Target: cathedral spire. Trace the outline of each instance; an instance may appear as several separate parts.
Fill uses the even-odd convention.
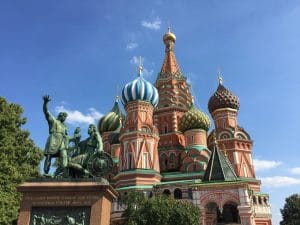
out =
[[[170,74],[174,75],[177,74],[181,74],[179,66],[176,61],[175,55],[174,52],[174,47],[176,39],[176,38],[175,34],[171,32],[171,28],[169,25],[168,30],[168,32],[163,36],[163,40],[166,47],[165,50],[166,54],[165,57],[161,70],[160,74]]]

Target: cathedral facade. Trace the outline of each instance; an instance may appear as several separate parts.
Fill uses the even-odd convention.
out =
[[[271,225],[271,213],[268,194],[262,193],[260,189],[261,182],[256,179],[252,156],[252,141],[249,134],[239,125],[237,120],[240,103],[238,97],[224,86],[220,77],[219,85],[208,101],[208,108],[214,123],[214,128],[209,131],[211,124],[209,117],[195,106],[190,90],[190,86],[176,61],[174,50],[176,35],[169,30],[163,37],[165,48],[165,59],[154,85],[147,81],[143,76],[141,65],[138,72],[137,78],[126,84],[122,91],[121,100],[127,115],[122,114],[118,96],[112,109],[99,120],[98,129],[102,137],[104,145],[104,150],[112,155],[114,162],[114,171],[109,176],[109,180],[116,190],[123,194],[131,190],[140,190],[150,197],[158,193],[169,195],[174,198],[189,201],[198,206],[201,213],[201,225],[226,224],[259,225]],[[116,202],[112,206],[111,224],[122,224],[121,214],[124,209]]]

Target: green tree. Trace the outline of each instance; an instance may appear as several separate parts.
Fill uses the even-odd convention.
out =
[[[191,203],[186,201],[179,201],[174,199],[170,197],[162,196],[156,196],[152,198],[147,198],[140,192],[130,192],[126,195],[122,195],[120,202],[128,206],[127,207],[123,214],[125,221],[125,225],[194,225],[199,224],[200,219],[200,215],[199,208]]]
[[[300,195],[298,194],[294,194],[286,198],[284,207],[282,208],[284,209],[280,209],[282,216],[283,220],[280,223],[280,225],[299,225],[300,223]]]
[[[23,108],[20,105],[7,102],[5,98],[0,97],[0,224],[5,225],[16,223],[21,196],[16,190],[16,186],[21,183],[30,178],[39,176],[39,166],[42,155],[41,151],[29,137],[30,133],[28,131],[22,130],[21,126],[26,123],[26,118],[22,117]]]

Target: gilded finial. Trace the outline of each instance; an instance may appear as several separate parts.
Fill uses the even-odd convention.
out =
[[[140,55],[139,59],[139,63],[138,70],[139,76],[141,76],[143,70],[142,63],[142,58]]]
[[[175,34],[171,32],[171,27],[169,24],[168,29],[168,30],[163,37],[164,42],[166,45],[170,45],[170,41],[174,43],[175,43],[176,39],[176,38]]]
[[[224,143],[222,144],[224,155],[226,158],[228,156],[225,144]]]
[[[116,94],[115,101],[118,102],[119,98],[118,94],[117,96]]]

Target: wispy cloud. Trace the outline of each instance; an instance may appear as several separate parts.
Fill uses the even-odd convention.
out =
[[[272,169],[277,167],[283,163],[279,161],[274,161],[264,160],[254,159],[253,162],[254,162],[254,166],[256,170],[256,171],[260,171]]]
[[[136,56],[134,56],[130,59],[130,63],[134,65],[139,65],[140,61],[140,57]],[[141,59],[142,63],[144,60],[144,59],[142,56]]]
[[[262,177],[257,179],[260,179],[262,181],[262,185],[266,187],[281,187],[286,186],[299,185],[300,183],[300,179],[292,178],[294,177],[279,176],[275,176],[273,177]]]
[[[152,77],[154,70],[149,70],[145,68],[144,67],[143,72],[144,77],[145,77],[147,78]]]
[[[149,29],[155,30],[159,30],[161,25],[161,21],[159,17],[157,17],[154,21],[150,22],[152,21],[144,21],[146,20],[141,21],[141,24],[144,28],[145,27]]]
[[[128,43],[126,46],[127,51],[128,50],[132,50],[138,47],[138,44],[134,42],[130,42],[132,43]]]
[[[300,167],[293,167],[295,168],[291,168],[290,171],[292,174],[300,175]]]
[[[73,125],[85,124],[86,125],[90,124],[94,124],[104,115],[95,109],[93,108],[89,108],[88,112],[85,114],[77,110],[74,110],[66,109],[65,106],[58,106],[54,109],[57,113],[62,111],[68,113],[68,116],[66,122]]]

